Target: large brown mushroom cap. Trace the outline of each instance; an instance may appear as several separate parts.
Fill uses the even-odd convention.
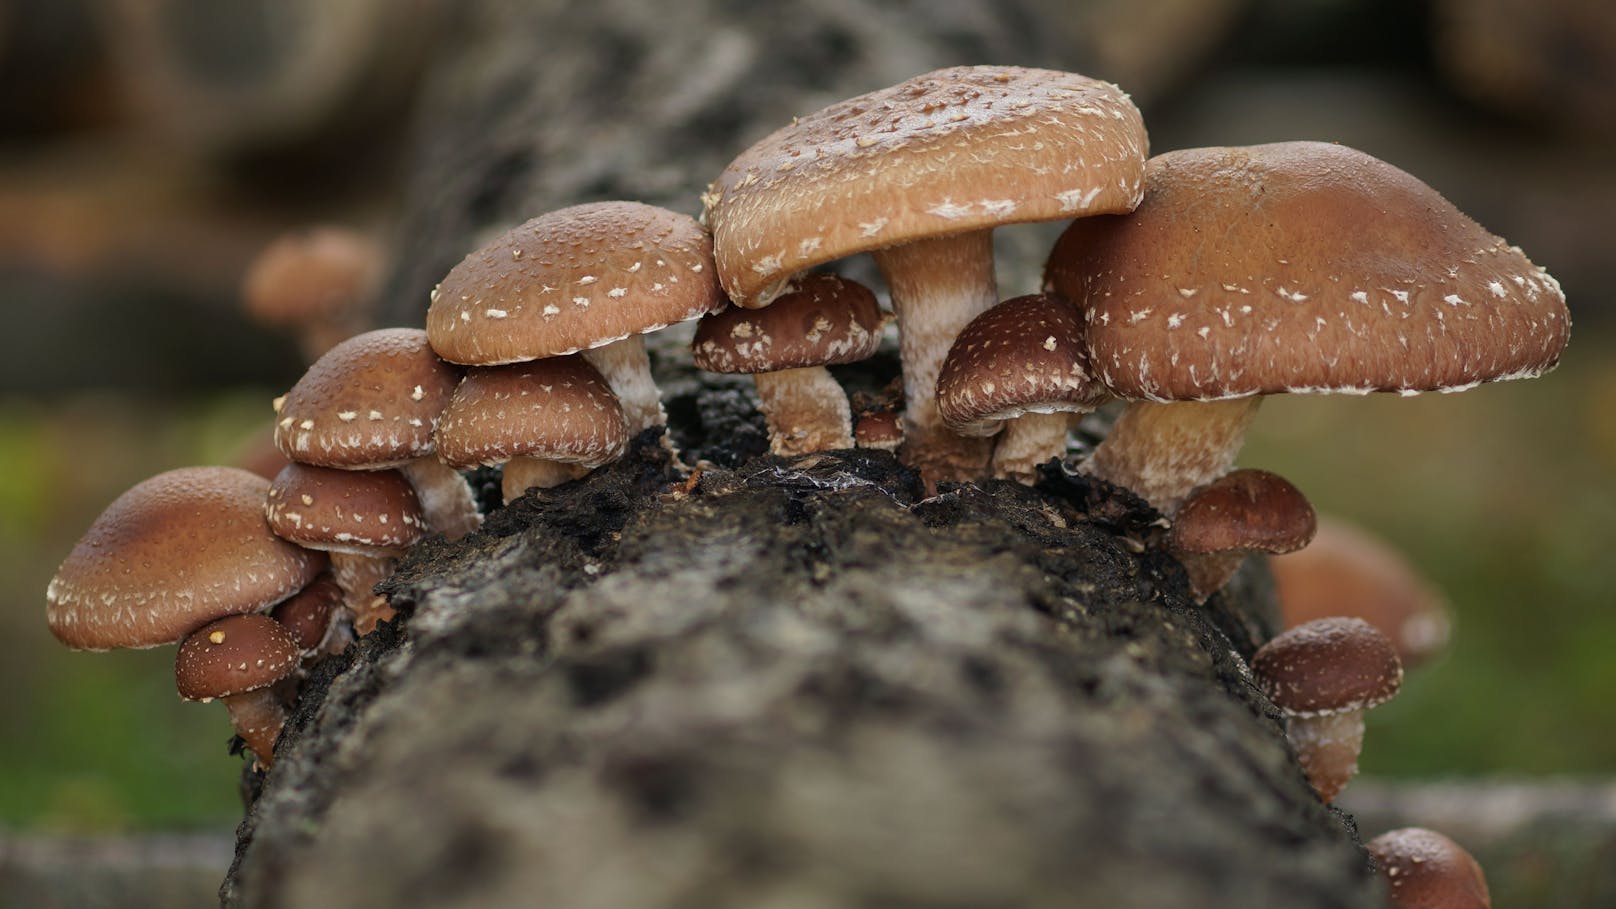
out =
[[[1131,216],[1077,219],[1051,253],[1045,285],[1077,300],[1088,312],[1092,368],[1121,397],[1152,400],[1208,400],[1279,392],[1346,392],[1459,390],[1486,381],[1537,376],[1555,364],[1569,334],[1569,316],[1558,283],[1521,253],[1462,213],[1426,184],[1385,162],[1337,144],[1295,142],[1239,148],[1190,149],[1158,155],[1148,164],[1145,200]]]
[[[438,355],[452,362],[470,365],[497,365],[578,352],[705,315],[723,303],[708,233],[689,216],[637,202],[600,202],[569,207],[544,214],[500,235],[455,266],[436,289],[427,316],[427,332]]]
[[[830,274],[816,274],[801,278],[767,307],[757,311],[730,306],[701,320],[691,346],[695,367],[714,373],[757,374],[783,370],[857,362],[872,356],[878,349],[886,319],[873,294],[861,284]]]
[[[1482,869],[1468,852],[1448,837],[1430,830],[1419,828],[1403,828],[1383,833],[1366,844],[1366,849],[1375,859],[1381,873],[1388,883],[1390,906],[1396,909],[1491,909],[1489,890]]]
[[[629,440],[627,423],[617,399],[602,375],[581,356],[573,355],[493,367],[472,367],[448,406],[438,430],[438,449],[445,462],[456,468],[503,464],[515,458],[524,457],[595,467],[620,457]]]
[[[1089,377],[1081,318],[1070,302],[1057,294],[1035,294],[1004,301],[971,321],[956,339],[940,371],[937,386],[937,410],[953,430],[972,436],[993,434],[1002,422],[1030,412],[1088,412],[1107,399],[1106,391]]]
[[[176,655],[176,684],[181,696],[189,700],[206,700],[229,697],[266,688],[291,675],[298,665],[301,654],[297,641],[290,631],[269,616],[258,614],[229,616],[208,624],[186,638]]]
[[[884,89],[833,104],[767,136],[735,159],[712,185],[703,199],[724,289],[739,306],[763,306],[777,286],[795,273],[845,256],[928,237],[963,233],[1005,224],[1128,211],[1138,204],[1147,139],[1140,113],[1115,85],[1071,73],[1003,66],[969,66],[933,71]]]
[[[1335,617],[1313,621],[1282,632],[1258,650],[1250,664],[1262,690],[1286,715],[1306,717],[1323,716],[1367,709],[1389,700],[1399,690],[1404,672],[1393,647],[1385,636],[1362,619]]]
[[[405,550],[428,534],[428,526],[415,490],[397,470],[354,471],[291,463],[271,483],[264,503],[265,513],[273,532],[306,548],[363,555],[386,555]]]
[[[433,433],[442,412],[460,379],[459,370],[438,358],[427,343],[427,333],[419,329],[395,328],[367,332],[342,342],[317,360],[279,403],[275,439],[278,448],[294,462],[346,469],[374,469],[395,466],[433,453]]]
[[[59,640],[74,649],[141,648],[176,642],[196,628],[222,616],[264,609],[300,590],[325,568],[326,558],[272,534],[263,512],[269,481],[242,469],[223,467],[193,467],[170,471],[142,481],[115,500],[96,520],[62,564],[47,590],[49,628]]]

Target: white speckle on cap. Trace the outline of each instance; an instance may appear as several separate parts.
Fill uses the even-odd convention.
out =
[[[342,422],[351,422],[357,418],[358,414],[354,411],[340,411],[337,415]]]
[[[420,385],[415,385],[412,390],[411,399],[418,402],[424,399],[425,395],[424,388]]]
[[[1367,293],[1361,290],[1357,290],[1350,293],[1350,298],[1357,302],[1366,304],[1369,302]]]
[[[1505,287],[1498,281],[1494,280],[1489,282],[1488,286],[1491,293],[1498,298],[1505,298],[1507,294]]]
[[[1063,211],[1070,211],[1089,208],[1102,187],[1095,186],[1087,189],[1073,189],[1060,192],[1056,194],[1056,199]]]
[[[928,214],[951,220],[968,216],[971,211],[971,205],[955,203],[951,200],[944,201],[926,210]]]
[[[1198,288],[1178,288],[1178,293],[1185,298],[1191,298],[1198,292]]]
[[[885,218],[878,218],[872,221],[859,223],[862,237],[872,237],[879,233],[887,224],[889,219]]]
[[[484,311],[485,316],[491,319],[505,319],[508,315],[508,311],[501,309],[489,308]]]

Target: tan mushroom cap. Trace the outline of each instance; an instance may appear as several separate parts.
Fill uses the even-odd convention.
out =
[[[1481,867],[1469,853],[1451,839],[1437,832],[1421,828],[1402,828],[1381,834],[1366,844],[1366,849],[1375,859],[1381,874],[1387,880],[1390,899],[1388,904],[1395,909],[1491,909],[1490,893]]]
[[[1147,139],[1141,116],[1127,96],[1114,85],[1071,73],[1004,66],[966,66],[935,71],[829,106],[767,136],[735,159],[711,186],[703,199],[724,289],[739,306],[765,305],[775,288],[795,273],[849,255],[929,237],[964,233],[1005,224],[1130,211],[1139,201]]]
[[[1294,485],[1276,474],[1258,469],[1238,469],[1192,492],[1175,516],[1169,535],[1171,548],[1180,553],[1199,554],[1242,552],[1289,553],[1308,545],[1317,530],[1317,517],[1312,505]]]
[[[783,370],[857,362],[872,356],[879,347],[882,330],[889,318],[881,311],[873,293],[859,283],[831,274],[813,274],[791,283],[786,292],[760,311],[730,306],[704,318],[698,326],[691,346],[695,367],[711,372],[731,374],[757,374]]]
[[[239,468],[193,467],[170,471],[145,480],[124,493],[99,516],[64,561],[47,589],[47,619],[53,635],[73,649],[142,648],[177,642],[198,627],[222,616],[262,610],[295,593],[326,568],[326,557],[289,543],[272,533],[263,514],[269,481]]]
[[[337,315],[368,293],[375,279],[382,252],[364,235],[340,228],[324,227],[282,236],[263,250],[250,264],[243,282],[243,298],[250,313],[259,320],[272,324],[288,324],[310,319]]]
[[[306,655],[315,651],[324,640],[334,615],[343,607],[344,593],[331,574],[327,573],[318,577],[301,591],[273,608],[270,613],[271,617],[284,626],[297,642],[301,651]]]
[[[1258,650],[1250,664],[1261,688],[1277,707],[1290,716],[1315,717],[1367,709],[1387,701],[1399,690],[1404,672],[1390,641],[1367,622],[1356,618],[1334,617],[1313,621],[1282,632]]]
[[[577,352],[702,316],[724,303],[713,262],[711,238],[693,218],[638,202],[598,202],[549,212],[503,233],[455,266],[434,292],[427,316],[427,332],[438,355],[452,362],[470,365],[498,365]]]
[[[394,470],[356,471],[293,463],[287,466],[270,485],[263,508],[273,532],[306,548],[368,556],[389,555],[408,548],[428,534],[429,528],[415,491],[402,474]]]
[[[1093,382],[1088,372],[1082,322],[1071,302],[1056,294],[1037,294],[1009,299],[973,319],[957,337],[941,370],[937,384],[937,408],[951,429],[969,436],[992,435],[1002,422],[1029,413],[1088,412],[1108,398],[1105,389]]]
[[[1092,368],[1121,397],[1152,400],[1208,400],[1281,392],[1416,392],[1465,389],[1481,382],[1535,376],[1554,366],[1569,334],[1569,315],[1558,283],[1504,240],[1486,231],[1424,183],[1385,162],[1341,145],[1295,142],[1237,148],[1190,149],[1158,155],[1148,165],[1145,200],[1131,216],[1078,220],[1064,233],[1050,256],[1045,285],[1077,300],[1087,311]]]
[[[282,453],[298,463],[347,469],[375,469],[392,467],[433,453],[433,433],[440,415],[458,383],[461,371],[438,358],[427,343],[427,334],[420,329],[394,328],[367,332],[344,341],[318,359],[279,403],[275,440]]]
[[[571,355],[502,366],[471,368],[450,403],[438,431],[439,453],[445,462],[456,468],[503,464],[518,456],[595,467],[619,458],[629,440],[626,419],[615,395],[602,375],[581,356]]]
[[[208,624],[186,638],[179,648],[176,658],[176,685],[183,698],[202,701],[233,696],[269,687],[290,676],[298,666],[301,654],[298,643],[290,631],[270,617],[259,613],[227,617]]]

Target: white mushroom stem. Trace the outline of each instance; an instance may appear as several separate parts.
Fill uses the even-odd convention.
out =
[[[1219,401],[1158,403],[1133,400],[1083,468],[1087,473],[1135,492],[1164,514],[1171,516],[1190,492],[1230,471],[1261,399],[1260,395]]]
[[[844,391],[825,367],[806,367],[753,375],[762,410],[769,428],[772,453],[779,455],[796,455],[817,451],[853,448],[851,407]]]
[[[356,633],[362,636],[373,630],[379,622],[391,620],[395,612],[385,598],[373,592],[374,586],[389,576],[394,566],[393,558],[332,549],[329,553],[333,578],[344,593],[344,604],[351,617],[351,623]]]
[[[453,541],[479,528],[483,517],[478,511],[472,491],[463,476],[434,457],[422,457],[404,463],[398,467],[414,489],[429,527]]]
[[[587,475],[591,469],[581,465],[528,457],[518,457],[512,459],[504,465],[502,476],[502,488],[503,500],[507,504],[524,494],[530,488],[551,488]]]
[[[1029,412],[1006,422],[993,450],[991,474],[995,477],[1029,484],[1036,479],[1038,466],[1054,458],[1062,457],[1066,451],[1068,430],[1073,413],[1062,411],[1051,413]]]
[[[997,303],[991,229],[918,241],[875,251],[873,255],[886,280],[900,329],[900,352],[905,390],[905,431],[904,460],[920,471],[930,486],[941,480],[965,481],[977,478],[986,470],[992,446],[990,439],[961,437],[946,428],[935,405],[937,379],[944,360],[955,338],[972,319]]]
[[[287,712],[275,689],[271,687],[220,698],[229,714],[233,728],[253,753],[261,766],[268,767],[272,762],[274,745],[284,725]]]
[[[1354,710],[1324,716],[1293,716],[1288,719],[1287,736],[1307,777],[1323,803],[1330,804],[1356,773],[1358,756],[1361,752],[1364,729],[1363,710]]]
[[[653,379],[642,335],[636,334],[603,346],[584,351],[582,355],[605,378],[621,405],[631,438],[647,428],[666,424],[666,416],[661,403],[659,390]]]

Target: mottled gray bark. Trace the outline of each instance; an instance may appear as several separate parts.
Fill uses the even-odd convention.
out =
[[[1202,609],[1190,604],[1181,568],[1160,550],[1160,523],[1137,499],[1052,468],[1036,489],[999,482],[922,499],[917,479],[882,452],[774,458],[744,382],[694,375],[666,345],[653,348],[675,438],[692,475],[644,436],[625,462],[514,502],[462,543],[419,546],[386,588],[405,617],[316,673],[246,821],[223,901],[235,907],[496,906],[598,907],[1375,906],[1379,899],[1348,817],[1319,806],[1285,747],[1277,714],[1252,687],[1242,661],[1272,629],[1271,601],[1259,575]],[[485,3],[437,79],[404,249],[388,300],[399,323],[418,324],[429,286],[488,230],[563,204],[598,198],[639,198],[694,212],[696,190],[740,148],[795,112],[953,62],[1059,63],[1053,34],[1017,3],[761,5],[710,0],[669,12],[629,4]],[[838,375],[855,387],[879,388],[897,371],[890,355]]]

